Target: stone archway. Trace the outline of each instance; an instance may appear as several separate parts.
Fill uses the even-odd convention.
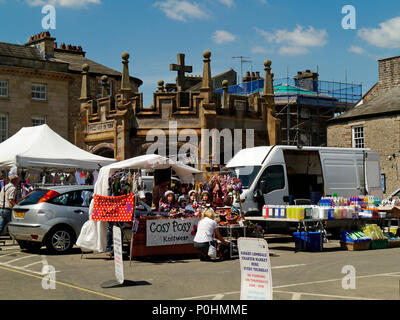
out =
[[[115,158],[114,151],[114,144],[108,143],[101,143],[97,145],[91,150],[92,153],[103,157],[110,158]]]

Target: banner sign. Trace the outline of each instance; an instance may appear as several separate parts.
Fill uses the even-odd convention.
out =
[[[113,244],[114,254],[115,274],[116,278],[119,283],[122,284],[124,283],[124,277],[123,262],[122,247],[122,243],[121,230],[118,226],[113,226]]]
[[[169,245],[186,244],[193,243],[194,238],[197,230],[197,226],[200,219],[196,218],[181,219],[177,218],[178,219],[148,219],[146,222],[146,246],[162,246]]]
[[[135,194],[131,193],[127,195],[111,197],[112,196],[102,196],[95,194],[94,197],[94,204],[93,211],[92,220],[97,221],[124,222],[128,222],[132,221],[132,217],[134,209],[134,195]]]
[[[238,238],[238,244],[240,261],[241,275],[241,291],[240,300],[273,300],[271,267],[268,246],[267,242],[263,239],[251,238]]]

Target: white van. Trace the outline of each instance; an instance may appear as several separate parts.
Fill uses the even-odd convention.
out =
[[[242,207],[246,216],[261,215],[261,209],[264,204],[279,205],[288,204],[290,200],[307,199],[313,204],[317,204],[321,197],[336,195],[346,197],[369,194],[382,198],[382,191],[380,171],[379,153],[368,149],[316,147],[275,146],[264,146],[242,149],[228,162],[227,167],[234,170],[243,183],[243,192],[241,196]]]

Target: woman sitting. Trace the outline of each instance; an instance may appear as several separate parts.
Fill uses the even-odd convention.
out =
[[[230,242],[225,241],[219,232],[217,223],[215,220],[215,213],[213,209],[209,208],[203,211],[202,218],[198,225],[197,231],[194,240],[194,247],[200,251],[200,261],[211,261],[211,259],[208,255],[208,252],[210,244],[217,248],[218,246],[217,242],[213,238],[214,233],[220,242],[221,241],[223,245],[228,245]]]
[[[179,206],[175,200],[175,197],[174,192],[169,190],[170,191],[166,191],[164,195],[163,200],[160,201],[159,208],[159,212],[166,212],[177,211],[179,210]]]

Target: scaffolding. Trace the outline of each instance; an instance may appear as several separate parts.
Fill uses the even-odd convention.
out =
[[[292,78],[287,77],[283,78],[274,79],[273,84],[276,109],[277,113],[276,116],[281,120],[282,126],[281,130],[282,138],[282,144],[293,145],[311,145],[326,146],[326,121],[352,108],[362,97],[362,85],[358,84],[329,81],[304,79],[296,77]],[[228,87],[228,94],[249,96],[257,93],[262,94],[264,86],[264,80],[260,79]],[[222,93],[223,89],[221,88],[214,91]]]

